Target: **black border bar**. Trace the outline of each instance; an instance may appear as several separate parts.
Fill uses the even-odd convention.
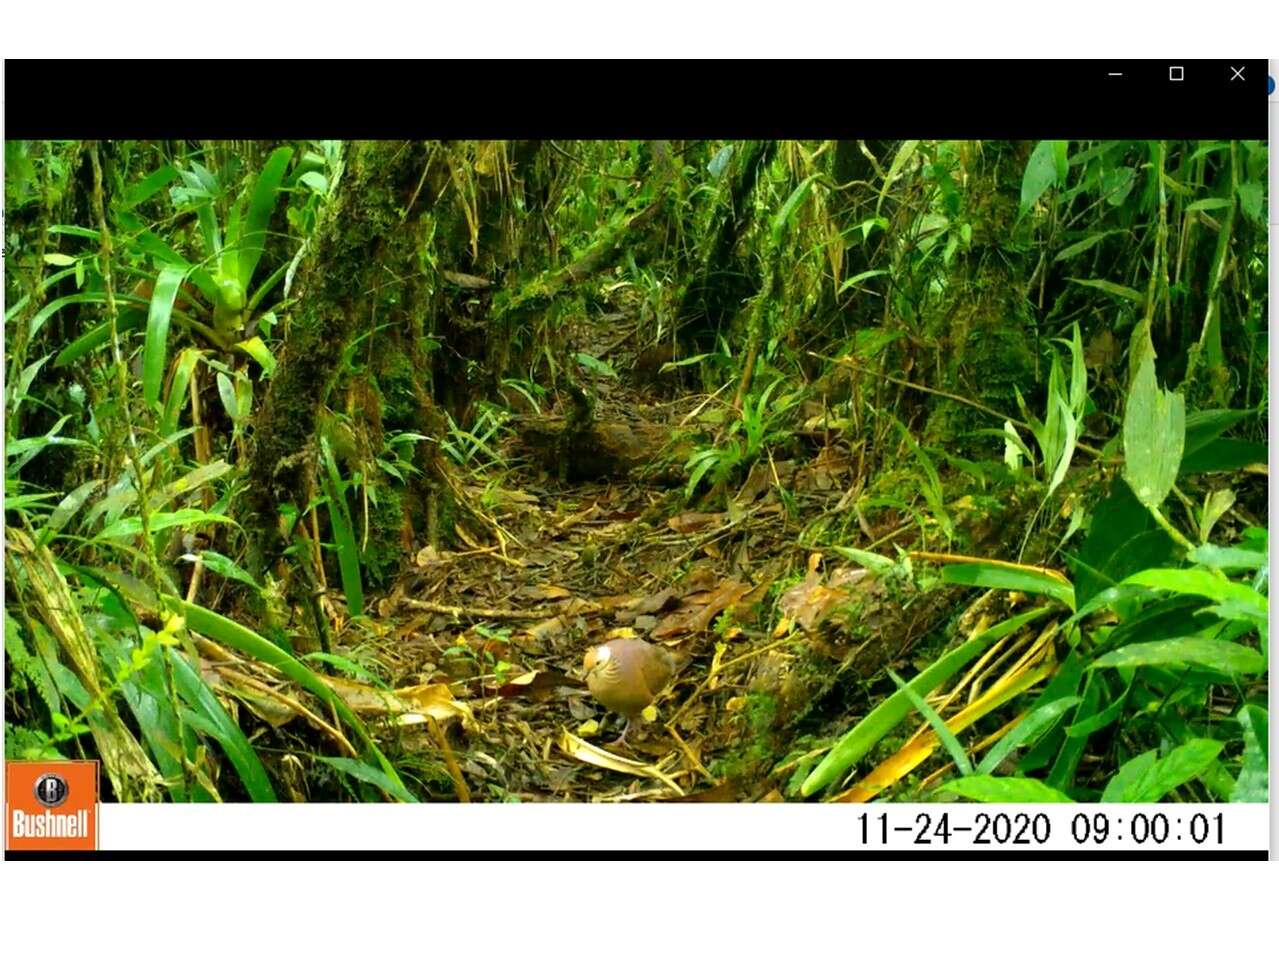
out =
[[[1130,139],[1267,139],[1267,60],[1170,60],[531,61],[145,61],[7,60],[5,130],[8,139],[117,138],[757,138]]]

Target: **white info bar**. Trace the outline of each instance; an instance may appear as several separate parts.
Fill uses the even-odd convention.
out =
[[[1264,804],[639,804],[547,804],[297,805],[169,805],[103,804],[100,813],[100,850],[366,850],[375,852],[508,851],[529,854],[544,850],[644,852],[763,850],[931,853],[1130,851],[1168,852],[1269,851],[1271,810]]]

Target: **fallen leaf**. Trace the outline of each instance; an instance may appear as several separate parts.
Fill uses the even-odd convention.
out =
[[[671,517],[667,522],[668,528],[677,533],[686,534],[698,531],[719,523],[726,517],[724,513],[687,512]]]
[[[653,765],[627,759],[609,752],[582,739],[563,728],[558,745],[561,750],[570,757],[589,764],[621,773],[636,776],[656,779],[663,782],[681,796],[685,795],[683,790],[668,776]]]

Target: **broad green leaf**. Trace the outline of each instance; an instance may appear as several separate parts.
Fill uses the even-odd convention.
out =
[[[230,517],[191,508],[185,508],[170,512],[153,513],[149,518],[149,530],[153,532],[176,526],[193,525],[214,522],[238,525]],[[97,539],[111,539],[128,538],[140,535],[142,531],[141,517],[133,516],[121,519],[104,528],[98,535]]]
[[[1005,759],[1024,744],[1031,744],[1044,732],[1053,726],[1064,713],[1080,701],[1079,696],[1068,696],[1040,705],[1000,739],[984,757],[976,769],[977,774],[992,774]]]
[[[1158,750],[1152,749],[1141,754],[1124,763],[1107,784],[1099,801],[1104,803],[1124,801],[1121,797],[1130,792],[1138,782],[1144,778],[1157,761]]]
[[[242,233],[238,272],[234,274],[242,290],[248,290],[265,246],[267,228],[276,204],[277,193],[293,153],[291,147],[278,147],[267,159],[254,187]]]
[[[1253,181],[1239,184],[1237,188],[1237,193],[1240,203],[1240,207],[1248,218],[1258,225],[1264,225],[1267,219],[1264,212],[1265,200],[1265,186],[1260,182]]]
[[[1193,202],[1186,207],[1187,212],[1200,211],[1206,211],[1225,208],[1231,206],[1231,200],[1224,198],[1207,198]]]
[[[1091,518],[1087,537],[1077,556],[1071,557],[1077,604],[1081,611],[1102,591],[1117,584],[1133,573],[1162,565],[1172,556],[1174,545],[1170,537],[1156,522],[1150,513],[1137,499],[1126,483],[1118,480],[1112,484],[1110,493],[1097,507]]]
[[[1011,568],[994,564],[980,563],[966,563],[943,566],[941,579],[945,582],[961,585],[1019,591],[1048,596],[1074,611],[1075,597],[1072,586],[1056,577],[1027,568]]]
[[[1124,464],[1124,477],[1141,503],[1149,508],[1157,508],[1165,499],[1175,483],[1183,452],[1185,433],[1185,408],[1183,398],[1178,394],[1161,389],[1156,382],[1153,356],[1147,355],[1140,366],[1129,393],[1123,426]]]
[[[165,164],[139,182],[127,188],[123,193],[122,199],[124,207],[129,208],[134,207],[152,197],[178,176],[178,171],[169,164]]]
[[[260,592],[261,588],[253,576],[228,557],[215,551],[205,550],[198,555],[205,567],[216,574],[241,582]],[[195,556],[187,555],[184,559],[193,559]]]
[[[1268,563],[1268,553],[1261,551],[1232,547],[1223,547],[1206,544],[1195,548],[1187,555],[1190,560],[1198,564],[1224,570],[1251,569],[1260,569]]]
[[[981,802],[992,803],[1069,803],[1073,801],[1070,797],[1038,780],[1019,777],[999,777],[983,774],[976,774],[947,782],[936,788],[938,792],[950,793]]]
[[[1130,194],[1136,182],[1136,171],[1130,167],[1106,168],[1102,173],[1100,183],[1100,189],[1108,204],[1115,207],[1121,206]]]
[[[1264,672],[1266,668],[1265,658],[1255,650],[1233,642],[1196,637],[1183,638],[1131,644],[1101,656],[1090,665],[1090,669],[1109,668],[1134,668],[1139,666],[1158,665],[1176,666],[1195,665],[1207,667],[1232,676],[1254,674]]]
[[[1059,182],[1059,172],[1057,164],[1057,149],[1053,141],[1046,140],[1038,142],[1027,163],[1023,176],[1020,198],[1020,213],[1023,215],[1036,204],[1048,188]]]
[[[1202,596],[1220,603],[1230,601],[1236,602],[1252,609],[1259,614],[1268,613],[1268,599],[1246,585],[1229,581],[1221,576],[1203,570],[1189,569],[1149,569],[1126,578],[1126,583],[1185,594]]]
[[[1153,803],[1159,801],[1171,791],[1197,777],[1208,768],[1222,750],[1223,742],[1207,739],[1193,739],[1175,748],[1164,758],[1156,760],[1154,751],[1147,752],[1125,764],[1107,786],[1101,798],[1101,802]]]
[[[1188,413],[1185,418],[1185,432],[1184,455],[1189,456],[1203,448],[1236,423],[1257,415],[1255,410],[1210,409]]]
[[[1268,446],[1262,443],[1230,438],[1216,438],[1193,453],[1183,457],[1180,470],[1181,474],[1188,475],[1210,472],[1231,472],[1251,466],[1266,466],[1268,462]]]
[[[618,375],[611,365],[589,354],[580,352],[575,355],[579,363],[586,369],[597,374],[616,379]]]
[[[149,406],[158,404],[167,366],[166,347],[171,314],[177,293],[186,275],[186,269],[169,264],[162,269],[156,281],[149,309],[143,357],[143,399]]]
[[[259,336],[255,336],[236,344],[236,347],[254,359],[262,368],[265,375],[269,377],[276,365],[276,360],[271,352]]]
[[[730,143],[721,148],[712,159],[708,165],[707,169],[713,179],[719,180],[727,168],[734,152],[734,144]]]
[[[1230,796],[1231,802],[1268,802],[1268,711],[1258,706],[1249,704],[1241,707],[1237,717],[1241,727],[1245,746],[1240,771],[1233,791]]]

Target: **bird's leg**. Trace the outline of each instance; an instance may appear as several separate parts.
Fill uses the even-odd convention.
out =
[[[610,746],[629,746],[627,739],[628,734],[630,733],[634,722],[634,717],[629,717],[622,733],[618,738],[610,743]]]

